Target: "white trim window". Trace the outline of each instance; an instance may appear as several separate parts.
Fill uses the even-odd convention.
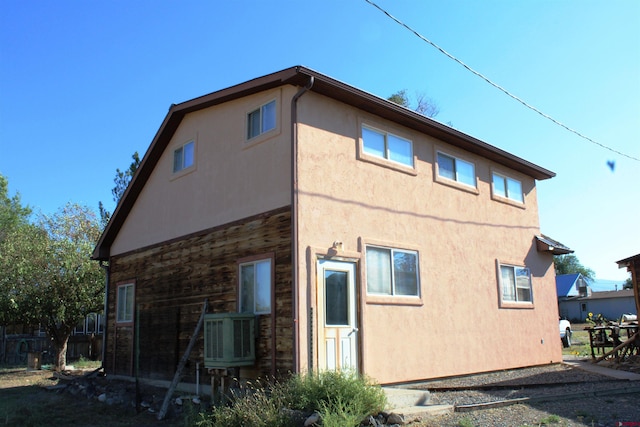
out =
[[[476,184],[475,165],[472,163],[453,156],[439,152],[437,153],[438,171],[438,176],[447,179],[476,188]]]
[[[268,314],[271,312],[272,259],[263,259],[239,264],[239,278],[240,286],[239,311],[243,313]]]
[[[247,140],[251,139],[276,128],[276,101],[273,100],[252,111],[247,114]]]
[[[390,133],[374,129],[366,126],[362,126],[362,138],[363,152],[366,154],[395,162],[410,167],[414,167],[413,148],[412,141]]]
[[[374,295],[409,296],[420,296],[419,274],[418,267],[418,252],[414,251],[405,250],[373,246],[366,246],[366,255],[367,293]]]
[[[529,268],[511,265],[500,264],[499,266],[502,301],[509,303],[533,303],[533,298],[531,280],[531,274]]]
[[[522,188],[522,183],[518,180],[494,172],[492,176],[493,196],[509,199],[520,203],[524,203],[524,200]]]
[[[133,322],[134,304],[134,290],[135,288],[133,282],[117,286],[117,302],[116,321],[119,323],[126,323]]]
[[[174,150],[173,163],[173,172],[176,173],[189,168],[193,166],[195,161],[195,143],[193,140],[186,143],[180,147]]]
[[[86,334],[93,334],[98,333],[98,314],[96,313],[91,313],[86,316],[86,321],[85,319],[86,326],[85,328]]]

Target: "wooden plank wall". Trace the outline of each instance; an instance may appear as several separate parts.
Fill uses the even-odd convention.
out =
[[[135,304],[139,311],[139,375],[146,378],[171,379],[196,325],[205,297],[209,300],[209,313],[237,312],[238,259],[272,253],[274,257],[275,287],[275,299],[272,303],[272,314],[259,316],[257,327],[259,331],[256,344],[257,362],[255,367],[241,370],[241,376],[257,377],[290,372],[293,368],[293,330],[290,207],[280,209],[115,257],[110,258],[109,309],[105,363],[107,371],[125,375],[135,375],[135,326],[118,327],[115,323],[117,283],[135,282]],[[201,332],[185,371],[184,381],[195,382],[195,363],[204,358],[204,340]]]

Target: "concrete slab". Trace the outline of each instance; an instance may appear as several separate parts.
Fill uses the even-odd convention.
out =
[[[605,365],[594,363],[589,359],[564,358],[563,363],[570,366],[590,372],[611,377],[612,378],[633,381],[640,381],[640,374],[612,368]],[[602,363],[612,363],[610,362],[599,362]]]
[[[427,390],[418,390],[395,387],[382,387],[387,397],[388,407],[391,409],[401,407],[424,406],[428,404],[431,396]]]
[[[430,397],[428,391],[424,390],[417,390],[394,387],[383,387],[388,402],[386,411],[395,413],[401,415],[406,423],[417,421],[431,416],[454,413],[454,405],[435,405],[429,404]]]

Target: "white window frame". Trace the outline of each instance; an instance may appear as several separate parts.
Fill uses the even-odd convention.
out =
[[[84,320],[77,322],[77,323],[74,327],[73,331],[73,335],[84,335],[85,333],[85,327],[86,319],[82,319]]]
[[[361,127],[362,151],[364,155],[375,157],[405,167],[414,168],[415,166],[413,141],[405,137],[397,135],[397,134],[379,129],[363,124]],[[408,157],[409,161],[408,163],[393,158],[394,154],[391,148],[390,139],[393,138],[408,143],[409,151]],[[365,139],[365,131],[374,133],[383,138],[383,145],[381,154],[375,150],[367,146]]]
[[[90,313],[86,316],[85,321],[85,331],[87,335],[92,334],[98,334],[98,327],[99,315],[96,313]],[[93,316],[94,322],[93,328],[90,328],[90,320]]]
[[[184,144],[179,147],[175,148],[173,152],[172,165],[173,173],[175,174],[191,168],[195,165],[196,161],[195,162],[196,153],[195,140],[190,140]],[[189,148],[191,151],[191,157],[187,158],[185,154]],[[180,157],[179,161],[176,160],[179,152]]]
[[[515,203],[524,204],[524,195],[522,181],[508,176],[504,174],[493,171],[492,174],[492,185],[493,197],[501,199],[507,199]],[[520,197],[515,197],[512,193],[509,188],[509,182],[513,182],[518,184],[520,188],[519,194],[516,195]],[[498,191],[496,189],[496,180],[500,180],[504,189],[504,194],[498,194]]]
[[[376,296],[380,296],[398,298],[421,298],[421,291],[419,262],[419,251],[404,249],[375,245],[365,245],[365,259],[367,274],[367,282],[366,287],[367,295]],[[415,293],[407,294],[398,293],[396,284],[397,278],[395,267],[394,259],[395,253],[403,253],[410,254],[415,256],[415,274],[416,288]],[[388,251],[389,255],[389,264],[387,267],[389,275],[388,279],[390,287],[388,292],[372,292],[370,284],[373,278],[371,271],[372,266],[370,263],[369,254],[371,249],[379,251]]]
[[[257,314],[270,314],[272,310],[273,299],[274,263],[272,257],[262,257],[248,260],[241,260],[238,264],[238,312],[247,312]],[[244,307],[245,291],[243,273],[243,268],[248,266],[253,266],[254,275],[252,287],[253,295],[251,296],[252,302],[252,307]],[[269,268],[267,276],[261,276],[264,281],[268,276],[268,284],[265,285],[264,282],[258,282],[259,278],[256,272],[258,266],[268,266]],[[260,299],[264,299],[268,294],[268,308],[259,308],[257,305]],[[266,286],[269,289],[261,289]]]
[[[259,108],[254,109],[246,114],[246,138],[248,142],[259,136],[277,129],[278,125],[278,116],[277,103],[275,99],[263,104]],[[266,112],[271,106],[273,109],[273,122],[269,123],[265,121]],[[258,115],[258,125],[256,129],[252,126],[252,115]]]
[[[438,180],[444,180],[447,182],[454,182],[459,185],[469,188],[477,189],[477,175],[474,161],[473,162],[442,151],[436,151],[437,175]],[[459,163],[469,164],[473,169],[473,184],[462,181],[459,174],[460,167]],[[453,161],[453,177],[445,176],[441,167],[441,156],[445,157]]]
[[[135,298],[135,283],[123,283],[125,284],[118,285],[116,289],[116,323],[133,323],[133,319]],[[123,291],[124,293],[124,301],[122,301],[120,296]]]
[[[503,305],[523,305],[532,306],[534,301],[531,273],[530,269],[526,266],[504,263],[500,263],[498,260],[498,277],[500,296],[500,300]],[[520,289],[527,289],[529,294],[529,299],[520,299],[518,291]],[[522,277],[522,274],[517,274],[520,272],[527,272],[526,279],[527,286],[522,286],[523,280],[518,281],[518,277]],[[512,273],[509,278],[509,283],[506,283],[504,271],[512,271]],[[511,298],[505,298],[509,296]]]

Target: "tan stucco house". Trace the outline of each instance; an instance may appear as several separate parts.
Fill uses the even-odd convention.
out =
[[[104,368],[113,374],[132,376],[136,365],[140,377],[170,379],[193,333],[206,297],[210,313],[248,312],[254,319],[255,360],[237,371],[241,378],[325,369],[353,368],[385,384],[560,362],[562,350],[557,327],[558,312],[552,255],[556,249],[540,232],[535,181],[553,178],[554,173],[424,116],[305,67],[293,67],[172,106],[92,255],[109,264]],[[193,382],[195,366],[205,358],[205,340],[201,335],[192,350],[186,379]]]

